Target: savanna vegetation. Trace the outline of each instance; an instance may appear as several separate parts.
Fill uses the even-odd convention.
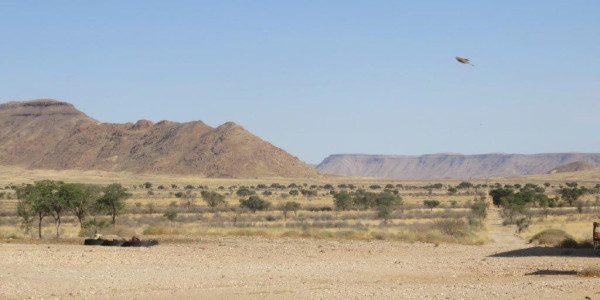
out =
[[[600,203],[597,184],[568,182],[502,183],[445,181],[436,182],[368,180],[346,180],[340,178],[330,182],[291,180],[282,181],[219,179],[184,180],[174,183],[163,177],[135,182],[125,180],[121,183],[87,184],[47,180],[38,180],[26,184],[9,182],[0,188],[0,236],[16,238],[73,238],[99,233],[125,236],[139,234],[177,240],[191,240],[204,235],[235,235],[256,236],[361,239],[382,239],[439,243],[481,244],[487,241],[485,222],[492,208],[500,211],[506,225],[516,225],[516,233],[535,242],[532,235],[547,229],[559,229],[567,232],[568,237],[582,243],[589,238],[591,220],[595,220]]]

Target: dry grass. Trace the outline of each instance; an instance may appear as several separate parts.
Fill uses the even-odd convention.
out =
[[[318,238],[364,239],[382,239],[430,242],[479,244],[487,240],[485,232],[475,234],[463,229],[455,230],[449,226],[448,220],[464,218],[469,211],[469,204],[476,195],[476,189],[462,190],[456,195],[448,195],[446,185],[456,185],[463,180],[397,180],[327,176],[315,179],[291,178],[255,178],[239,179],[145,174],[141,175],[124,172],[29,170],[13,167],[0,167],[0,189],[9,184],[29,183],[38,180],[47,179],[100,184],[121,183],[129,188],[133,195],[128,201],[126,214],[120,217],[116,231],[123,234],[142,234],[162,236],[176,236],[194,238],[204,235],[279,236]],[[322,186],[331,183],[336,189],[339,184],[352,184],[370,191],[369,185],[377,184],[383,188],[386,184],[409,186],[423,186],[441,182],[445,187],[439,190],[428,190],[420,188],[398,190],[404,201],[404,209],[393,213],[388,224],[384,225],[373,210],[361,211],[322,211],[333,208],[333,199],[328,190],[319,189],[316,197],[291,196],[288,189],[281,190],[269,188],[274,194],[264,197],[261,190],[257,191],[259,195],[272,203],[271,210],[254,214],[243,213],[237,217],[232,208],[239,206],[239,197],[235,195],[235,187],[272,183],[287,185],[291,183]],[[524,238],[531,239],[534,233],[549,229],[561,229],[578,240],[588,239],[591,231],[591,222],[599,217],[598,211],[587,211],[579,215],[572,208],[553,209],[553,214],[546,219],[537,214],[528,232],[521,233]],[[197,195],[194,208],[188,211],[180,206],[182,201],[174,195],[189,184],[195,187],[203,185],[224,195],[229,208],[219,212],[207,207],[199,196],[200,189],[192,190]],[[36,234],[25,235],[19,227],[19,221],[14,216],[16,203],[14,199],[3,199],[0,211],[0,235],[5,237],[28,238]],[[510,183],[539,183],[548,182],[557,186],[567,178],[572,181],[567,172],[561,174],[529,176],[514,178],[501,178],[468,180],[473,184]],[[278,208],[287,201],[297,201],[303,208],[285,222]],[[171,228],[162,214],[174,202],[179,212],[179,216]],[[76,238],[79,232],[78,226],[67,222],[63,225],[62,234],[65,238]],[[422,202],[429,199],[439,200],[443,204],[434,210],[424,209]],[[44,237],[54,237],[54,229],[49,218],[44,227]],[[152,195],[139,185],[146,182],[152,182]],[[149,214],[149,206],[153,206],[154,214]],[[176,184],[178,188],[172,188],[170,184]],[[596,178],[591,175],[584,180]],[[162,184],[166,189],[157,189]],[[232,224],[235,218],[238,225]]]
[[[577,273],[578,276],[583,277],[592,277],[597,278],[595,277],[600,277],[600,267],[596,266],[591,266],[586,268],[585,268]]]
[[[555,229],[563,231],[577,240],[586,240],[591,238],[592,234],[592,222],[598,222],[600,218],[598,213],[594,212],[579,214],[575,211],[570,213],[565,215],[549,216],[548,219],[542,218],[534,218],[532,223],[529,228],[529,231],[521,234],[521,236],[528,240],[532,238],[535,233],[548,229]]]
[[[568,239],[572,239],[572,237],[564,231],[559,229],[546,229],[532,236],[529,240],[530,243],[534,242],[542,245],[557,246],[561,244],[564,240]]]

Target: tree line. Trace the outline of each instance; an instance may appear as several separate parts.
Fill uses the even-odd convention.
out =
[[[111,215],[112,225],[116,224],[116,217],[124,210],[125,202],[131,195],[122,185],[117,183],[104,186],[90,184],[68,183],[61,181],[43,180],[28,184],[24,184],[16,188],[16,192],[18,200],[17,207],[17,214],[22,220],[22,224],[28,234],[33,222],[37,219],[39,239],[42,239],[42,223],[45,217],[52,217],[56,228],[56,237],[60,238],[60,227],[62,223],[62,217],[69,212],[76,216],[82,229],[92,226],[98,226],[95,216],[100,214]],[[86,221],[89,216],[93,216],[93,220]]]
[[[340,210],[359,209],[376,209],[378,213],[378,217],[382,218],[387,221],[392,212],[403,204],[403,200],[400,196],[390,192],[385,191],[380,193],[368,192],[363,189],[359,189],[354,192],[350,193],[343,191],[338,192],[333,195],[335,207]]]

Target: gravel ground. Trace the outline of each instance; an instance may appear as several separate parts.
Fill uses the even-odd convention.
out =
[[[342,241],[332,240],[247,238],[239,237],[207,238],[192,244],[170,244],[147,248],[130,248],[51,244],[24,244],[0,243],[0,299],[229,299],[279,299],[283,298],[304,299],[418,299],[422,298],[443,299],[532,299],[542,298],[563,299],[600,299],[600,279],[579,277],[574,274],[586,266],[600,266],[600,257],[594,256],[591,250],[571,250],[537,247],[525,244],[511,233],[510,228],[500,227],[497,218],[492,218],[489,223],[494,243],[482,246],[414,244],[384,241]]]

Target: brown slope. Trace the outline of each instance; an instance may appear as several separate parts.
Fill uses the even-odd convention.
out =
[[[569,172],[575,172],[594,169],[595,168],[594,164],[588,163],[590,162],[580,161],[576,161],[571,163],[570,163],[559,166],[555,168],[548,172],[548,174],[560,173]]]
[[[99,123],[74,108],[71,104],[50,100],[37,100],[25,102],[13,102],[0,105],[0,164],[35,168],[122,171],[177,174],[193,174],[205,176],[236,177],[261,177],[265,176],[306,177],[316,176],[317,172],[305,163],[269,143],[262,140],[235,123],[229,123],[213,128],[200,121],[182,123],[163,121],[155,124],[146,120],[141,120],[136,123],[118,124]]]

